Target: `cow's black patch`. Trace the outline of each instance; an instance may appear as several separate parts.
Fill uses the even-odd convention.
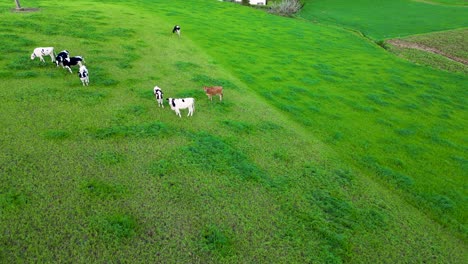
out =
[[[176,106],[174,101],[176,100],[172,99],[172,106],[175,107]]]

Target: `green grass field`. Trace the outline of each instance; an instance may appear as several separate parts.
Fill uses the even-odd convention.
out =
[[[13,3],[0,3],[0,99],[0,180],[0,263],[40,262],[217,263],[464,263],[467,257],[466,202],[467,151],[466,140],[466,75],[440,71],[412,64],[389,54],[373,42],[347,30],[303,20],[273,16],[259,10],[217,1],[178,1],[22,1],[24,7],[40,7],[40,12],[12,13]],[[47,62],[31,61],[29,55],[36,46],[54,46],[57,51],[68,49],[72,55],[84,55],[90,74],[90,87],[83,87],[76,75]],[[195,116],[178,118],[168,107],[158,108],[152,94],[154,85],[160,86],[167,97],[195,97],[196,103]],[[202,90],[203,85],[224,85],[225,100],[209,102]],[[174,24],[182,25],[182,38],[178,38],[170,33]]]
[[[314,22],[332,24],[359,31],[366,36],[372,39],[377,40],[408,36],[410,35],[449,30],[464,27],[468,27],[468,10],[466,1],[448,0],[427,1],[407,0],[395,0],[391,1],[381,0],[357,0],[353,1],[341,0],[305,0],[305,6],[298,16]]]

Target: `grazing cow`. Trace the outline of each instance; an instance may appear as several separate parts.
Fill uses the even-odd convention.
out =
[[[84,87],[85,86],[89,86],[89,74],[87,69],[86,66],[82,65],[81,65],[79,69],[78,75]]]
[[[223,92],[223,88],[224,87],[220,86],[207,87],[205,85],[204,90],[206,94],[212,102],[212,96],[215,95],[219,95],[220,101],[222,101]]]
[[[188,108],[188,112],[189,111],[187,116],[192,116],[195,109],[195,105],[194,104],[195,102],[194,98],[182,98],[178,99],[172,98],[167,98],[169,104],[172,110],[174,110],[179,117],[181,117],[180,109],[184,109]]]
[[[177,34],[180,38],[180,33],[181,27],[179,25],[175,25],[173,29],[172,33],[177,33]]]
[[[75,66],[77,65],[81,66],[83,65],[82,62],[84,62],[84,58],[81,56],[75,56],[73,57],[69,57],[64,59],[63,64],[65,68],[67,68],[72,74],[71,66]]]
[[[66,50],[64,50],[59,53],[58,53],[56,57],[55,62],[57,66],[62,65],[62,67],[64,67],[63,62],[66,58],[69,58],[69,52]]]
[[[37,57],[39,57],[41,62],[45,62],[43,56],[50,56],[53,63],[54,61],[54,56],[55,56],[53,47],[38,47],[37,49],[36,47],[31,55],[31,60],[33,60]]]
[[[162,106],[164,109],[163,100],[163,93],[161,89],[157,86],[155,86],[153,90],[156,100],[158,104],[158,107]]]

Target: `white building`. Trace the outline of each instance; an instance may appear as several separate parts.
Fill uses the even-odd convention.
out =
[[[268,0],[249,0],[249,3],[252,5],[266,5],[267,1]],[[235,0],[235,2],[242,2],[242,0]]]

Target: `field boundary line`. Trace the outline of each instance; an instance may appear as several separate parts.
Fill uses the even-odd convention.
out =
[[[387,43],[400,48],[407,48],[420,50],[443,56],[451,60],[462,63],[465,65],[468,65],[468,61],[462,58],[451,55],[444,52],[438,49],[420,44],[418,43],[410,42],[397,39],[393,39],[395,40],[387,40]]]

